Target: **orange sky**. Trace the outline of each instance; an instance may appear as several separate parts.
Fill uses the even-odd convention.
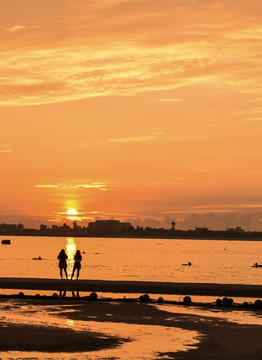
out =
[[[261,148],[262,124],[261,90],[262,84],[262,0],[88,0],[0,0],[0,64],[1,68],[0,107],[1,130],[0,135],[1,186],[0,191],[0,222],[21,222],[30,226],[64,221],[66,210],[73,208],[79,211],[83,224],[96,218],[129,219],[134,225],[138,224],[169,227],[171,219],[176,219],[179,229],[205,225],[215,229],[241,225],[248,229],[262,229]]]

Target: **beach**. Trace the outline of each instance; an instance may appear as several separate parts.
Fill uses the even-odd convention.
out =
[[[176,349],[176,343],[170,345],[167,352],[160,351],[153,353],[151,359],[174,359],[178,360],[199,359],[203,360],[234,359],[241,360],[252,359],[257,360],[261,358],[262,352],[261,338],[262,334],[262,318],[260,324],[238,322],[228,320],[234,311],[242,321],[248,314],[238,309],[222,309],[222,313],[226,313],[226,318],[210,316],[210,309],[205,310],[195,307],[192,315],[191,306],[180,305],[179,309],[174,309],[168,305],[145,304],[131,301],[114,302],[106,301],[89,301],[79,298],[30,299],[24,298],[11,299],[1,298],[0,302],[2,317],[0,329],[0,351],[2,359],[12,357],[9,352],[14,351],[18,359],[20,352],[26,352],[30,358],[30,353],[38,354],[40,358],[54,358],[48,354],[56,353],[57,358],[63,359],[67,352],[67,358],[75,358],[75,353],[92,354],[100,349],[101,355],[105,349],[109,354],[113,349],[122,348],[124,354],[125,345],[134,340],[130,339],[121,328],[135,325],[142,328],[146,325],[148,329],[160,328],[166,329],[175,334],[180,330],[198,333],[196,343],[188,346],[186,350],[180,351]],[[122,336],[105,335],[97,331],[96,325],[102,325],[110,328],[111,324],[117,326]],[[34,323],[34,319],[44,308],[53,319],[53,325],[47,327],[43,321]],[[19,311],[22,315],[21,319],[15,314],[16,321],[14,324],[8,317],[8,313],[12,314],[13,311]],[[159,338],[154,339],[154,349],[162,348]],[[54,321],[70,324],[71,328],[63,326],[54,326]],[[262,310],[251,310],[250,315],[259,316]],[[123,359],[143,359],[131,354],[129,358],[123,355]],[[87,326],[85,330],[76,327],[78,322]],[[6,316],[6,322],[2,321]]]

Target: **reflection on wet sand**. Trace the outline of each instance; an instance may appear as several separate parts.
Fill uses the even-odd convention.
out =
[[[92,360],[105,359],[121,359],[125,360],[136,359],[152,359],[156,358],[158,353],[163,353],[180,351],[184,351],[197,345],[199,333],[196,331],[190,331],[174,327],[145,324],[127,323],[116,321],[111,321],[118,309],[117,303],[109,306],[117,310],[109,312],[103,306],[99,309],[99,304],[95,304],[98,311],[104,311],[103,320],[101,320],[101,315],[80,317],[84,319],[80,321],[77,315],[74,319],[74,314],[80,313],[83,307],[83,304],[62,305],[38,305],[28,302],[19,302],[20,306],[16,308],[16,301],[12,300],[1,303],[1,319],[2,325],[7,326],[9,324],[32,325],[37,328],[41,327],[57,329],[69,329],[80,334],[86,333],[99,334],[100,339],[112,337],[120,339],[124,339],[119,346],[90,352],[75,353],[70,356],[65,356],[69,359],[87,359]],[[37,352],[16,352],[0,353],[1,359],[22,358],[51,359],[60,359],[64,358],[64,354]],[[146,322],[150,317],[145,315],[142,322]]]
[[[257,354],[262,354],[261,331],[261,312],[257,310],[244,310],[240,308],[207,308],[192,306],[165,304],[148,304],[129,302],[90,301],[82,299],[28,299],[1,299],[0,306],[0,318],[1,322],[0,331],[0,358],[4,360],[11,359],[43,359],[116,360],[170,359],[183,360],[199,359],[220,360],[227,354],[227,359],[237,360],[258,359]]]
[[[246,311],[242,309],[233,311],[230,309],[213,308],[193,307],[188,307],[173,305],[154,305],[161,310],[168,311],[169,313],[194,315],[200,317],[208,317],[213,318],[224,319],[230,322],[245,325],[262,325],[262,315],[261,311],[256,312],[255,310],[250,311]],[[169,320],[173,320],[173,317],[170,317]]]

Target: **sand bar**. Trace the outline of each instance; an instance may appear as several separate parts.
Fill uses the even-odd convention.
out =
[[[71,291],[76,290],[84,292],[91,292],[93,291],[107,293],[132,293],[165,294],[197,295],[214,296],[247,297],[262,298],[262,285],[227,284],[205,283],[185,283],[169,282],[135,281],[120,281],[98,280],[64,280],[56,279],[34,278],[0,278],[0,289],[14,289],[47,290],[57,291],[64,290]]]

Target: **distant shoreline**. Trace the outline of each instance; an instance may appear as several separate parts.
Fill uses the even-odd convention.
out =
[[[146,239],[150,240],[151,239],[174,240],[214,240],[222,241],[220,240],[229,241],[262,241],[262,237],[228,237],[214,237],[208,236],[210,237],[200,236],[167,236],[163,235],[158,236],[142,235],[124,235],[126,234],[120,235],[89,235],[67,234],[43,234],[39,233],[33,234],[11,234],[13,233],[8,234],[4,233],[5,234],[0,234],[0,237],[6,237],[10,236],[25,237],[67,237],[90,238],[118,238],[141,239]]]

